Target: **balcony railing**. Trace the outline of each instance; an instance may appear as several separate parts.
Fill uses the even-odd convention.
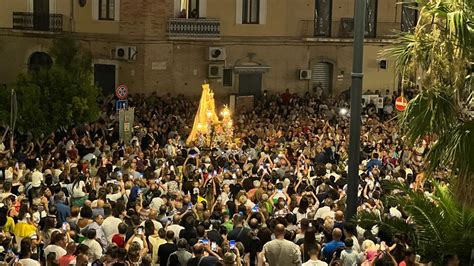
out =
[[[216,19],[206,18],[191,19],[181,18],[170,18],[168,22],[168,30],[169,38],[174,39],[220,39],[220,20]]]
[[[40,31],[46,31],[59,32],[63,31],[63,14],[39,14],[28,12],[13,12],[13,29],[25,30]]]

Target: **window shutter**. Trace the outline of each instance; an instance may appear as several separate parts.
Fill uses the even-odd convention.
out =
[[[49,0],[49,13],[51,14],[55,14],[57,12],[56,9],[56,0]]]
[[[202,17],[203,18],[207,17],[207,0],[199,0],[199,17]]]
[[[95,20],[99,20],[99,0],[92,0],[91,5],[92,3],[92,9],[91,7],[92,13],[92,19]]]
[[[266,24],[267,10],[267,0],[260,0],[259,13],[259,24]]]
[[[242,0],[236,0],[236,24],[242,24],[242,15],[243,9],[242,11],[243,4]]]
[[[180,15],[181,9],[181,0],[174,0],[174,17],[178,17]]]
[[[115,0],[114,11],[114,21],[120,21],[120,0]]]
[[[27,5],[27,12],[33,12],[34,7],[34,3],[32,2],[35,0],[28,0]]]

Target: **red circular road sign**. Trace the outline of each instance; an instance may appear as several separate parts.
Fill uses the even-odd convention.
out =
[[[126,98],[128,95],[128,89],[126,85],[122,84],[123,85],[120,85],[116,88],[115,93],[118,98],[122,100]]]
[[[400,111],[404,111],[406,108],[408,104],[408,103],[407,99],[401,96],[396,99],[395,105],[396,109]]]

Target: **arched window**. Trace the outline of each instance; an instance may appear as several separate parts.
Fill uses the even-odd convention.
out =
[[[30,57],[28,66],[28,70],[31,71],[35,71],[35,72],[45,68],[50,68],[52,64],[52,60],[50,56],[46,53],[42,52],[34,52]]]

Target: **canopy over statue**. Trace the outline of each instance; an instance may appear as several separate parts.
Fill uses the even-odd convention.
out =
[[[211,127],[219,124],[220,123],[217,115],[215,111],[215,107],[214,94],[210,88],[208,84],[202,84],[202,93],[198,109],[195,118],[192,130],[186,142],[188,144],[193,141],[196,141],[200,135],[205,135],[209,133],[212,129]]]

